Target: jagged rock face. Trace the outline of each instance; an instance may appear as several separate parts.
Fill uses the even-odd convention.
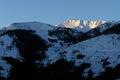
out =
[[[64,21],[63,25],[68,28],[75,28],[79,26],[80,26],[80,20],[68,20]]]
[[[86,32],[81,31],[82,28],[78,29],[77,27],[75,28],[70,28],[59,26],[54,26],[47,24],[36,22],[19,23],[15,23],[5,28],[0,31],[0,80],[8,79],[9,80],[22,80],[26,79],[31,80],[80,80],[110,80],[110,79],[114,80],[120,77],[119,75],[120,73],[120,49],[119,51],[120,45],[120,22],[110,23],[104,23],[99,21],[93,22],[95,21],[87,21],[73,20],[73,22],[70,22],[70,25],[78,26],[83,25],[88,27],[92,26],[90,30]],[[95,27],[97,24],[99,27]],[[96,28],[92,28],[93,26]]]
[[[63,26],[67,28],[75,28],[79,27],[82,28],[86,27],[91,28],[95,28],[99,26],[104,23],[105,23],[105,21],[99,20],[91,21],[87,20],[83,20],[71,19],[72,20],[67,20],[63,22],[64,23],[57,25],[59,26]]]

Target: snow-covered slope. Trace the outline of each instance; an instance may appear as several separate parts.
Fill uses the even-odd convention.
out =
[[[90,78],[91,80],[100,78],[98,76],[102,77],[102,80],[106,79],[105,78],[109,79],[110,78],[106,76],[112,75],[108,72],[107,74],[107,69],[109,68],[115,73],[117,73],[112,77],[117,78],[118,78],[120,67],[116,69],[116,65],[117,67],[120,63],[120,49],[119,51],[120,45],[120,22],[118,21],[107,22],[98,20],[99,21],[89,21],[73,20],[69,20],[64,22],[64,24],[61,24],[57,26],[55,26],[43,23],[37,22],[32,22],[14,23],[0,30],[0,78],[13,79],[21,79],[29,77],[44,79],[48,78],[47,80],[50,78],[53,80],[53,77],[53,76],[57,75],[58,77],[56,78],[54,77],[57,80],[59,76],[62,79],[68,79],[68,76],[73,77],[73,74],[74,78],[69,78],[69,80],[73,80],[86,79]],[[29,74],[29,76],[25,76],[25,74]],[[44,77],[40,78],[41,74]],[[62,60],[64,60],[62,62],[58,62]],[[71,67],[65,67],[69,65]],[[14,76],[18,76],[17,78]],[[31,71],[32,68],[33,72]],[[34,76],[30,76],[33,75],[34,73]],[[23,72],[22,74],[20,73]],[[75,76],[77,77],[76,79]]]
[[[85,63],[90,63],[91,65],[89,69],[88,68],[86,72],[85,70],[85,73],[91,69],[93,71],[94,75],[98,75],[99,74],[106,69],[104,68],[106,67],[110,67],[114,68],[116,65],[120,64],[120,57],[119,59],[120,52],[119,47],[120,49],[120,35],[116,34],[111,34],[107,35],[102,35],[98,37],[87,40],[82,42],[83,43],[77,43],[79,44],[72,45],[65,50],[72,50],[68,53],[72,53],[72,51],[76,50],[78,51],[77,55],[80,54],[84,55],[86,56],[82,59],[76,59],[75,57],[75,64],[79,66],[80,64]],[[105,60],[107,61],[104,61]]]
[[[12,30],[19,29],[30,30],[34,30],[36,33],[37,34],[41,36],[42,38],[47,39],[48,37],[48,30],[52,29],[54,26],[52,25],[42,23],[38,22],[23,22],[19,23],[15,23],[11,24],[4,28],[7,30]]]

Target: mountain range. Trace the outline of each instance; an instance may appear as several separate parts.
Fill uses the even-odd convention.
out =
[[[38,22],[28,22],[14,23],[4,27],[0,30],[0,80],[115,80],[120,79],[120,25],[120,21],[109,21],[97,20],[93,21],[89,20],[85,20],[71,19],[72,20],[67,20],[57,25],[52,25],[44,23]]]

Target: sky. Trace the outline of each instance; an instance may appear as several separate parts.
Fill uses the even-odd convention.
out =
[[[91,20],[101,19],[102,20],[119,20],[120,18],[120,0],[0,0],[0,27],[3,27],[9,24],[16,22],[22,22],[35,21],[42,22],[54,25],[58,24],[64,21],[64,20],[71,19]]]

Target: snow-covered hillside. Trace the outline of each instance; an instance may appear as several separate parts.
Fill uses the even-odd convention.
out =
[[[99,80],[111,79],[111,77],[113,77],[113,79],[117,79],[120,77],[119,75],[120,65],[119,67],[120,61],[120,49],[119,51],[120,45],[120,22],[118,21],[112,21],[110,22],[98,20],[99,21],[90,21],[72,20],[68,20],[70,21],[66,21],[62,24],[55,26],[43,23],[37,22],[31,22],[15,23],[11,24],[0,30],[0,79],[16,80],[21,79],[28,79],[33,80],[35,77],[35,80],[43,79],[46,80],[52,79],[53,80],[59,79],[61,80],[65,79],[74,80],[87,79],[96,80],[101,79]],[[111,76],[112,73],[116,73],[115,74]],[[57,76],[58,77],[53,77],[53,76]]]
[[[11,30],[20,29],[30,30],[34,30],[36,33],[37,34],[41,36],[42,38],[47,39],[48,37],[48,30],[52,29],[54,26],[52,25],[42,23],[38,22],[25,22],[21,23],[15,23],[11,24],[4,28],[7,30]]]

